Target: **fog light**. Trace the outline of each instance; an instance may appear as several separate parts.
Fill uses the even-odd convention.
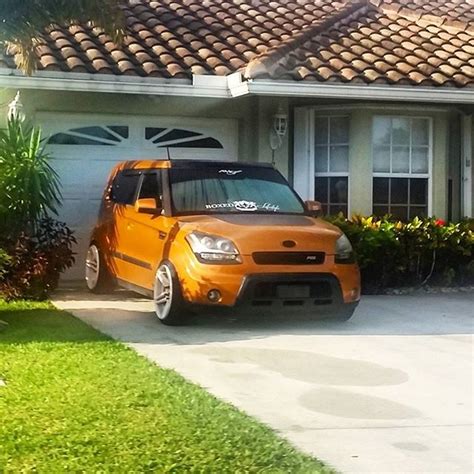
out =
[[[207,296],[209,300],[210,301],[214,303],[219,302],[221,299],[221,293],[220,291],[216,289],[213,289],[208,292]]]

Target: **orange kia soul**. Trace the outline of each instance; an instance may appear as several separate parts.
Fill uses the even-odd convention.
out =
[[[296,311],[344,320],[352,316],[360,297],[360,277],[349,240],[338,228],[316,217],[320,207],[316,202],[303,202],[280,173],[272,165],[229,162],[178,160],[145,160],[119,163],[113,170],[104,194],[97,224],[92,233],[86,263],[86,283],[92,292],[103,292],[117,285],[152,297],[157,317],[162,323],[170,325],[182,324],[191,311],[205,307],[240,308],[246,313],[253,310],[259,315],[265,310],[273,314],[278,311],[290,314]]]

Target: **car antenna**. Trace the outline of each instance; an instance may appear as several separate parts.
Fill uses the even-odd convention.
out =
[[[168,146],[166,147],[167,153],[167,159],[170,160],[171,160],[170,155],[169,148]]]

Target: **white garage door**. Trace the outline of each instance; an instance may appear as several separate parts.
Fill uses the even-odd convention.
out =
[[[166,158],[168,149],[172,159],[197,159],[238,160],[237,124],[236,120],[171,117],[148,117],[43,113],[39,113],[38,120],[48,138],[47,150],[53,157],[52,164],[60,176],[62,186],[63,204],[59,211],[59,219],[64,221],[74,230],[78,243],[75,249],[77,253],[75,266],[64,275],[65,279],[83,279],[83,264],[91,230],[95,223],[103,190],[111,168],[119,161],[133,159]]]

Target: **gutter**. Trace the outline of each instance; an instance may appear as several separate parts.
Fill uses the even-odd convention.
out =
[[[452,88],[411,86],[361,85],[329,83],[310,83],[302,81],[289,81],[244,79],[239,71],[227,76],[193,75],[193,79],[178,79],[146,78],[131,76],[117,76],[105,74],[90,74],[67,72],[38,71],[34,76],[26,76],[17,70],[0,68],[0,87],[16,89],[29,89],[63,91],[94,92],[152,95],[180,96],[210,98],[234,98],[252,95],[263,96],[303,97],[363,100],[425,102],[431,103],[474,104],[474,88]]]
[[[474,88],[459,89],[454,87],[446,88],[437,87],[368,85],[364,84],[357,85],[330,83],[310,83],[291,81],[261,80],[249,80],[240,84],[235,83],[229,88],[233,98],[248,94],[262,96],[306,97],[321,98],[398,101],[422,102],[460,104],[474,104]]]
[[[0,87],[4,87],[16,89],[29,89],[63,91],[117,93],[128,94],[159,95],[222,98],[229,98],[230,94],[227,84],[227,78],[222,76],[193,76],[193,80],[183,79],[169,79],[129,76],[118,76],[106,74],[91,74],[67,72],[38,71],[32,76],[26,76],[17,70],[9,69],[0,69]]]

